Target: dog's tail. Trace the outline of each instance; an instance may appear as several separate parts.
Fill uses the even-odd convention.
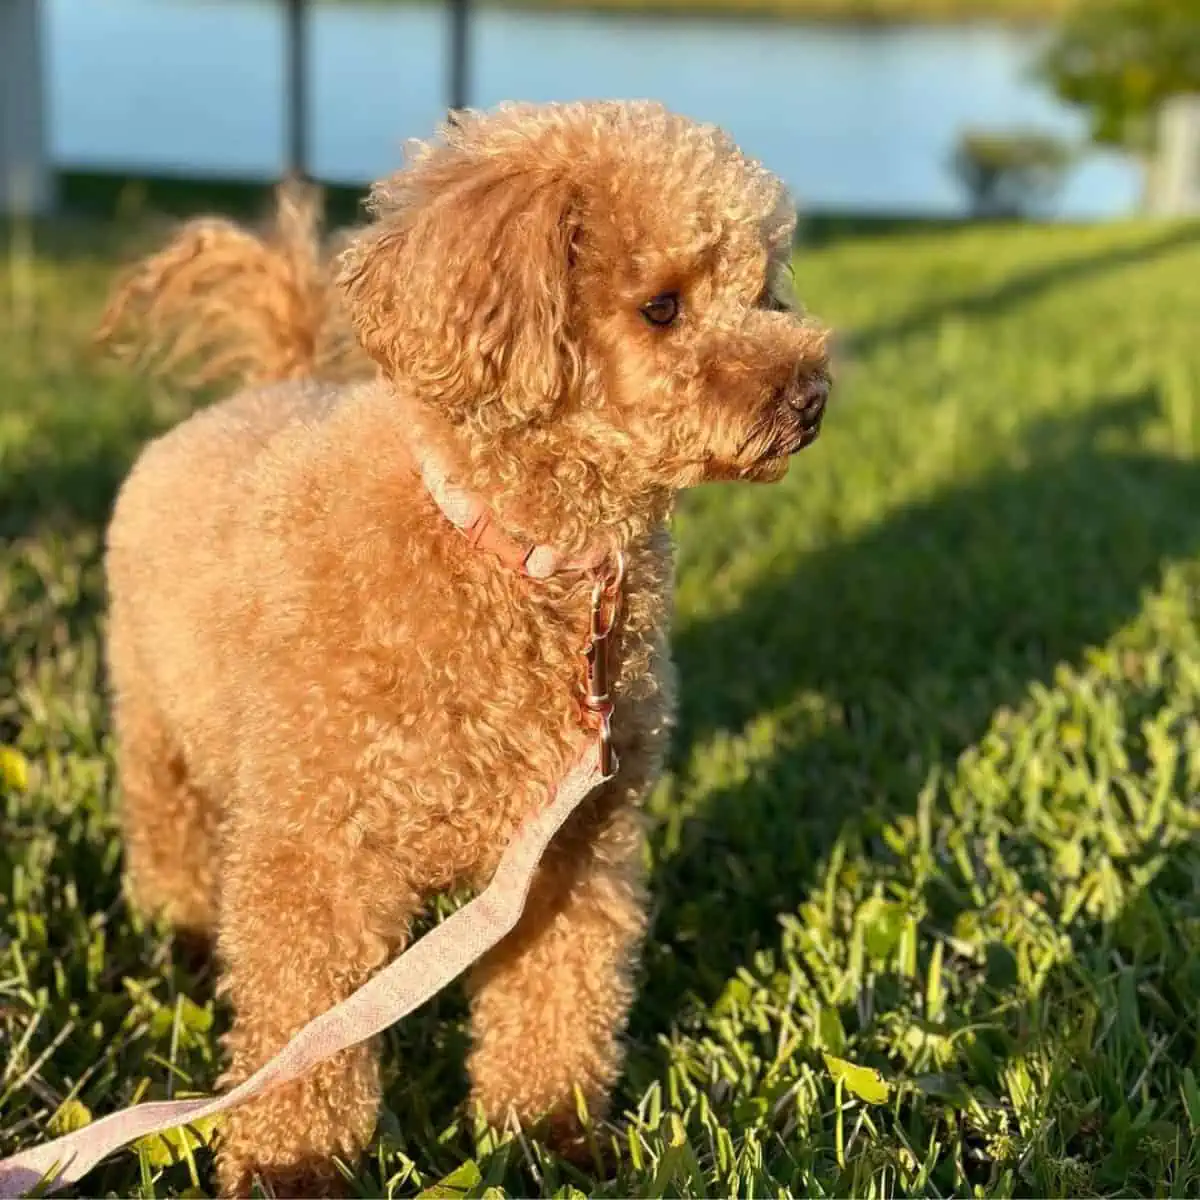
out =
[[[126,361],[195,387],[215,383],[255,384],[296,378],[347,379],[371,374],[370,362],[356,343],[341,297],[334,284],[334,247],[322,241],[323,200],[315,187],[292,182],[278,187],[273,221],[261,235],[222,218],[199,218],[184,224],[161,251],[135,264],[116,284],[100,323],[96,337]]]

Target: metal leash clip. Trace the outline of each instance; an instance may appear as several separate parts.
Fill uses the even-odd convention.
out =
[[[586,665],[583,707],[596,726],[599,735],[600,769],[606,779],[614,777],[619,765],[612,743],[611,720],[614,706],[610,692],[611,649],[610,639],[618,617],[625,571],[624,554],[618,550],[615,563],[609,572],[598,576],[593,587],[591,599],[588,643],[584,653]]]

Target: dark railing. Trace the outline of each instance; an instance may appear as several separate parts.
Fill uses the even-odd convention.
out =
[[[309,173],[307,132],[309,109],[308,76],[308,0],[283,0],[286,25],[285,48],[286,55],[285,74],[285,118],[286,128],[285,169],[290,176],[303,178]],[[448,109],[452,113],[469,105],[469,50],[470,0],[448,0]]]
[[[286,42],[287,60],[285,74],[287,93],[285,107],[285,119],[287,127],[285,170],[290,177],[302,178],[308,175],[307,125],[308,121],[308,77],[307,73],[308,45],[307,0],[284,0],[287,21]]]
[[[448,105],[451,112],[466,108],[470,102],[468,89],[470,0],[449,0],[449,20]]]

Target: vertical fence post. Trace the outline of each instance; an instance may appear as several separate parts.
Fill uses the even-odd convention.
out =
[[[38,0],[0,0],[0,213],[8,212],[22,218],[46,211],[52,203],[53,186],[47,147],[45,93],[43,74],[41,12]]]
[[[468,87],[470,0],[449,0],[449,85],[448,106],[451,114],[467,107],[470,101]]]
[[[308,130],[307,21],[306,0],[284,0],[286,20],[286,93],[285,104],[286,140],[285,169],[288,176],[294,178],[305,178],[309,172],[307,134]]]

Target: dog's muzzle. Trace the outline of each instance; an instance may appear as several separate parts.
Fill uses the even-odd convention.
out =
[[[819,433],[830,393],[830,380],[823,374],[816,374],[800,380],[786,391],[786,404],[797,427],[797,443],[794,450],[802,449],[816,439]]]

